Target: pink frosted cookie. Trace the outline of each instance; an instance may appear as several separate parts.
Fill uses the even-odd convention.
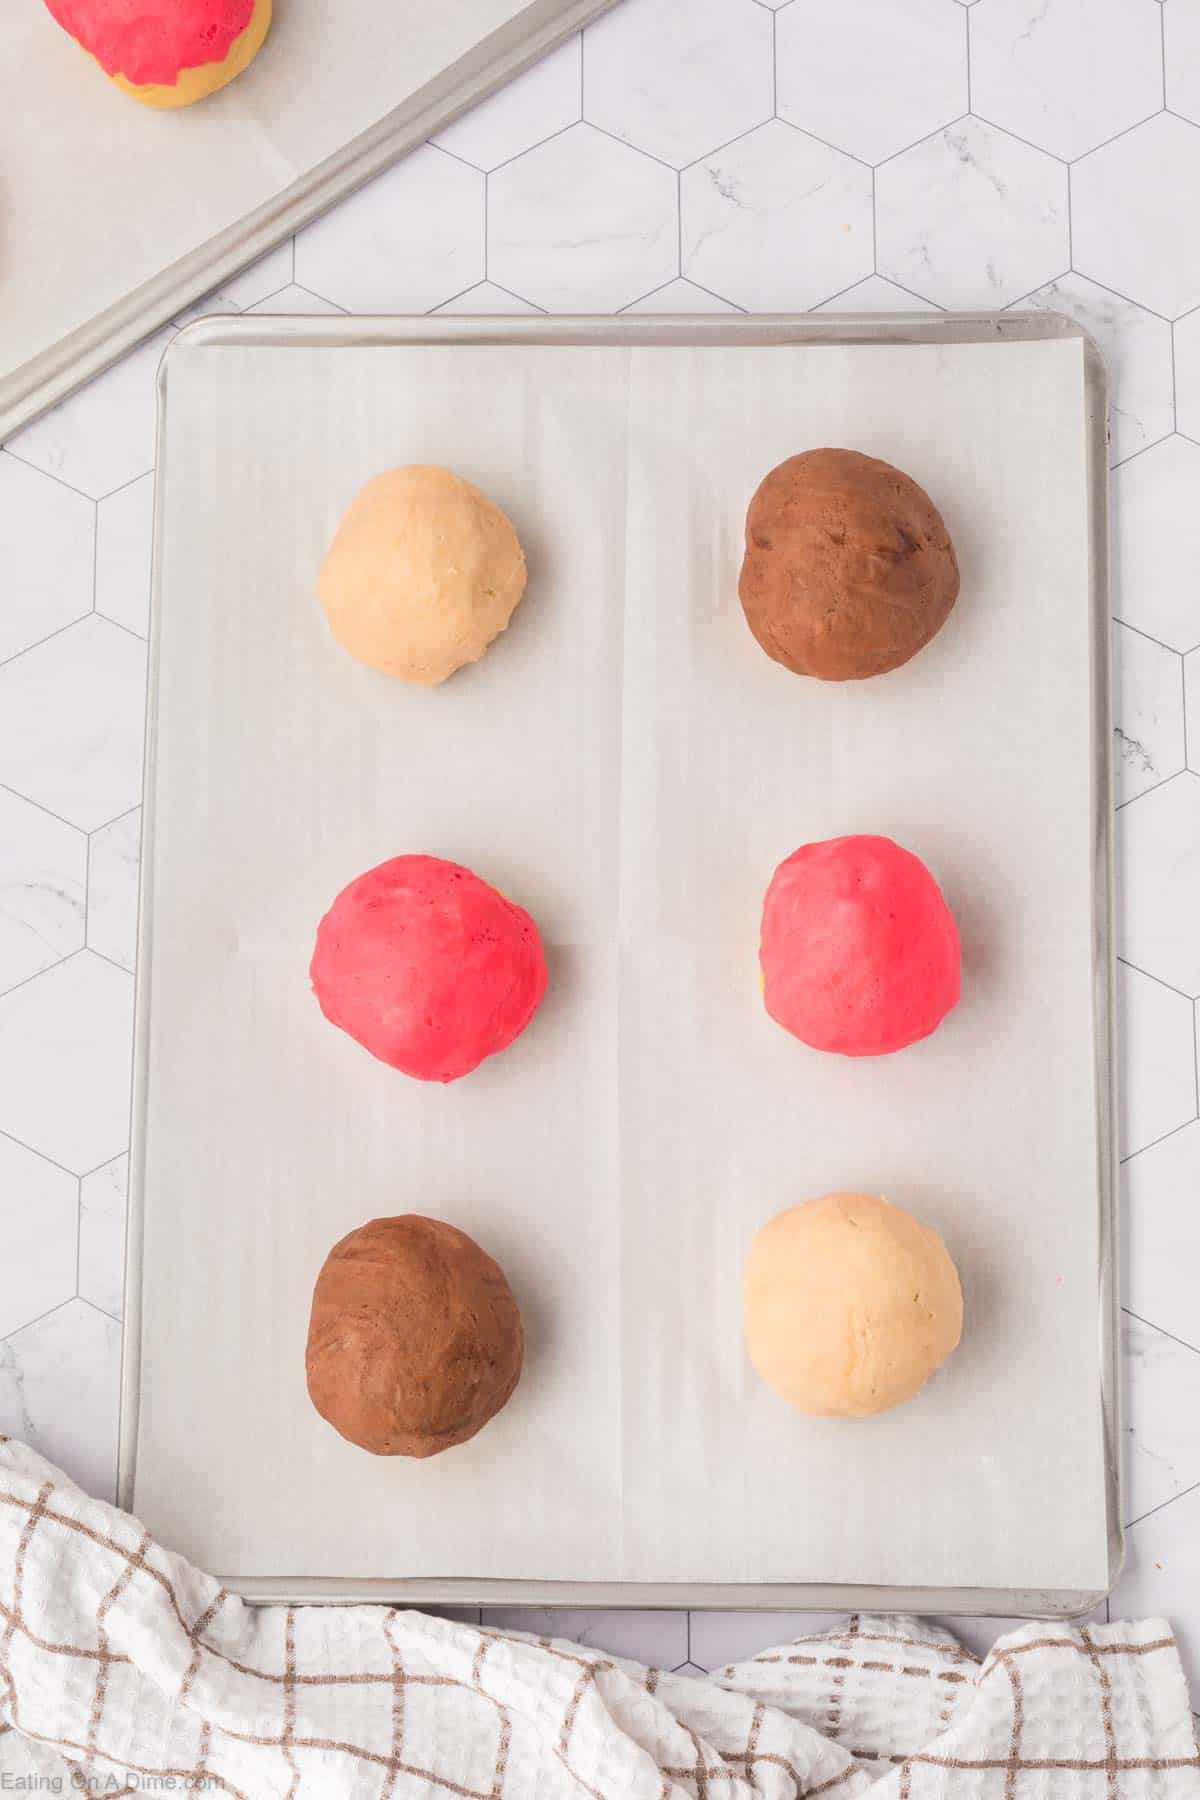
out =
[[[341,891],[319,925],[310,970],[313,989],[324,1014],[378,1059],[418,1079],[447,1083],[470,1072],[486,1057],[504,1049],[526,1028],[543,996],[548,978],[539,934],[531,916],[465,867],[426,855],[400,855],[357,877]]]
[[[930,1034],[956,1003],[960,993],[960,945],[955,922],[935,880],[920,859],[883,836],[853,836],[804,845],[779,865],[768,887],[763,906],[760,957],[767,1013],[787,1030],[813,1048],[854,1056],[889,1054]]]

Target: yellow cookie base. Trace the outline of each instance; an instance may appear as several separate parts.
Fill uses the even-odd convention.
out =
[[[141,103],[157,109],[179,108],[199,101],[228,84],[247,68],[264,44],[271,22],[272,0],[255,0],[254,12],[246,28],[233,42],[224,60],[181,70],[175,84],[134,84],[118,73],[110,77],[114,84]]]

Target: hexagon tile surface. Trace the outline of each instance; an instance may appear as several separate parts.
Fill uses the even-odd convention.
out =
[[[1200,1667],[1200,1445],[1196,1273],[1200,1265],[1200,1120],[1197,1116],[1196,1001],[1200,994],[1200,240],[1200,0],[633,0],[625,2],[391,170],[182,316],[208,311],[720,311],[817,308],[827,312],[1022,307],[1069,312],[1099,341],[1112,377],[1115,698],[1125,1257],[1130,1553],[1113,1612],[1168,1612]],[[0,458],[0,1201],[7,1257],[0,1275],[0,1427],[27,1436],[95,1492],[111,1491],[119,1353],[138,813],[153,491],[155,372],[169,329],[12,440]],[[667,1666],[716,1666],[826,1623],[795,1616],[625,1614],[553,1616],[552,1628]],[[1011,1620],[952,1622],[979,1649]]]
[[[771,117],[774,110],[772,24],[769,14],[753,0],[642,0],[640,5],[618,7],[590,25],[584,36],[583,116],[595,125],[674,166],[682,167]]]
[[[551,311],[616,311],[678,274],[676,176],[659,162],[584,122],[509,162],[489,178],[488,274],[496,283]]]
[[[681,184],[682,272],[686,277],[752,311],[804,309],[850,286],[871,272],[871,174],[863,164],[776,119],[683,171]]]
[[[1063,159],[1076,158],[1159,110],[1163,103],[1162,17],[1157,0],[1125,0],[1121,6],[1099,7],[1091,0],[990,0],[970,15],[973,111]]]
[[[990,125],[968,117],[885,162],[876,172],[877,272],[947,307],[1004,307],[1066,271],[1070,265],[1067,170],[1057,159]]]
[[[777,110],[782,118],[867,162],[878,162],[957,118],[967,110],[967,44],[964,19],[939,0],[909,0],[901,7],[892,0],[840,0],[832,7],[819,0],[796,0],[779,14],[777,25]]]

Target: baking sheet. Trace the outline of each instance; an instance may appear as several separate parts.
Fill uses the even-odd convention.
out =
[[[0,285],[0,440],[332,204],[600,13],[613,0],[406,0],[401,6],[375,0],[276,0],[272,32],[254,65],[224,91],[185,111],[154,112],[119,92],[35,0],[0,5]]]
[[[1107,1232],[1104,635],[1094,629],[1095,449],[1081,336],[956,343],[783,343],[806,328],[768,321],[555,328],[550,322],[409,322],[374,342],[338,322],[210,322],[182,334],[167,358],[158,522],[152,818],[143,900],[132,1318],[123,1433],[123,1495],[159,1536],[248,1592],[376,1591],[562,1599],[705,1595],[775,1604],[852,1588],[1005,1595],[1007,1610],[1052,1610],[1106,1589],[1115,1545],[1104,1416],[1112,1289]],[[333,1435],[306,1401],[302,1357],[312,1279],[330,1243],[367,1217],[410,1209],[452,1218],[500,1258],[529,1327],[528,1369],[511,1404],[475,1441],[426,1464],[373,1460]],[[761,657],[735,601],[744,505],[764,470],[799,447],[846,442],[903,465],[938,498],[961,555],[963,596],[933,647],[893,677],[843,686],[798,681]],[[942,1230],[964,1277],[964,1345],[918,1401],[866,1424],[796,1418],[752,1376],[739,1341],[739,1269],[750,1236],[778,1208],[837,1186],[884,1192]],[[347,878],[392,853],[419,849],[466,861],[533,911],[548,948],[551,990],[533,1026],[509,1052],[445,1091],[405,1082],[325,1024],[306,987],[314,922]],[[803,840],[883,829],[929,860],[961,924],[965,997],[934,1037],[894,1057],[859,1063],[810,1053],[770,1024],[758,998],[755,951],[761,893],[775,863]],[[406,459],[448,463],[482,485],[512,516],[529,552],[530,588],[510,630],[482,663],[432,694],[398,687],[337,653],[312,598],[314,572],[344,506],[369,474]]]

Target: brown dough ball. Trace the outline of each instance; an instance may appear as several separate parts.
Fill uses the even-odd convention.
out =
[[[502,1269],[469,1236],[449,1224],[416,1215],[377,1219],[344,1236],[330,1251],[315,1283],[306,1354],[307,1389],[317,1411],[345,1438],[373,1454],[427,1457],[472,1438],[505,1404],[517,1386],[525,1347],[520,1313]]]
[[[923,489],[894,466],[857,452],[826,447],[791,457],[767,474],[749,504],[739,593],[749,627],[766,654],[794,672],[829,680],[862,679],[900,667],[928,642],[945,622],[959,591],[959,573],[953,545],[938,510]]]

